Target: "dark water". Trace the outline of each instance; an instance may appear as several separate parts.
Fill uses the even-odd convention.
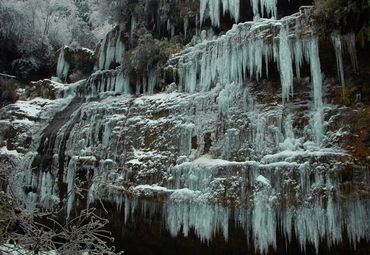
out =
[[[160,210],[154,215],[139,213],[134,213],[125,225],[124,220],[124,213],[119,210],[113,205],[107,203],[106,207],[107,213],[100,209],[100,214],[109,220],[108,228],[112,233],[115,238],[115,248],[120,251],[123,250],[125,255],[195,255],[199,254],[210,255],[234,255],[261,254],[254,251],[253,243],[249,242],[245,232],[242,228],[238,227],[231,221],[229,225],[229,238],[226,242],[221,232],[216,234],[210,243],[201,242],[196,236],[194,231],[190,231],[189,236],[185,238],[181,233],[174,239],[166,229]],[[370,255],[370,244],[364,240],[356,246],[356,250],[349,244],[348,240],[339,245],[329,248],[324,240],[321,244],[319,250],[319,254],[337,255]],[[289,244],[283,236],[278,234],[277,247],[275,251],[271,246],[268,255],[287,254],[298,254],[317,255],[316,251],[313,245],[308,245],[305,252],[302,252],[300,245],[294,237]],[[346,240],[347,238],[343,235]]]

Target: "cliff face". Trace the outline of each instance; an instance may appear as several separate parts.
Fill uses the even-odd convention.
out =
[[[356,54],[354,35],[341,36],[336,34],[329,41],[322,39],[315,29],[311,8],[303,7],[295,14],[279,19],[260,19],[235,25],[225,34],[212,37],[204,31],[185,49],[171,56],[165,65],[133,82],[119,63],[119,59],[130,46],[128,37],[124,36],[122,25],[110,32],[100,47],[95,67],[96,71],[86,80],[66,85],[49,81],[47,91],[52,91],[53,98],[37,98],[27,101],[21,101],[1,109],[1,157],[5,166],[23,169],[13,176],[8,188],[24,201],[28,207],[66,205],[66,216],[70,217],[86,206],[100,206],[101,201],[114,204],[122,220],[115,219],[124,229],[132,227],[132,221],[136,219],[138,227],[143,221],[153,221],[152,231],[161,232],[164,228],[171,236],[191,239],[195,236],[203,242],[218,243],[223,236],[225,245],[235,245],[235,233],[242,232],[246,240],[242,243],[257,253],[282,253],[286,242],[288,251],[315,253],[338,249],[347,243],[351,244],[345,251],[356,253],[355,246],[361,244],[358,254],[365,253],[370,232],[369,211],[370,115],[368,82],[369,74],[369,61],[364,56],[368,51],[366,47]],[[242,16],[237,8],[226,0],[215,6],[209,1],[200,1],[200,20],[223,27],[214,8],[223,5],[235,22]],[[275,4],[268,1],[260,1],[268,14],[278,14]],[[59,57],[59,77],[66,78],[66,60]],[[44,89],[39,96],[49,97]],[[132,253],[140,254],[139,248]]]

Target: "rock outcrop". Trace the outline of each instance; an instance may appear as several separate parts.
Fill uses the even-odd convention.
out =
[[[42,90],[34,94],[48,98],[21,101],[1,109],[0,156],[11,158],[17,167],[23,169],[12,178],[9,188],[30,207],[53,207],[65,204],[67,217],[71,217],[84,207],[112,203],[123,216],[123,225],[137,218],[143,220],[160,219],[160,225],[174,237],[196,238],[211,244],[213,239],[220,236],[231,242],[234,237],[230,231],[236,228],[244,232],[250,250],[265,254],[284,249],[284,245],[297,244],[301,253],[309,252],[318,253],[345,243],[351,244],[348,249],[354,252],[356,245],[367,244],[370,237],[369,128],[370,114],[368,89],[360,82],[369,76],[368,60],[360,57],[357,61],[353,35],[333,37],[333,47],[320,52],[320,46],[325,46],[314,27],[311,8],[303,6],[298,13],[279,19],[260,19],[235,25],[225,34],[211,39],[204,34],[199,42],[171,56],[163,72],[172,75],[173,84],[164,86],[165,92],[154,94],[155,89],[149,78],[141,83],[132,84],[117,61],[125,50],[120,27],[116,27],[106,38],[100,49],[100,56],[94,65],[99,69],[86,80],[66,85],[49,82],[58,92]],[[225,10],[237,21],[239,14],[230,1],[222,1]],[[277,9],[268,1],[261,1],[268,14],[277,14]],[[201,1],[202,13],[213,10],[210,1]],[[327,64],[334,70],[334,78],[325,75]],[[208,15],[215,26],[219,23],[219,16]],[[354,68],[360,68],[357,75],[350,74],[350,62]],[[60,74],[68,74],[65,59]],[[351,58],[341,58],[348,51]]]

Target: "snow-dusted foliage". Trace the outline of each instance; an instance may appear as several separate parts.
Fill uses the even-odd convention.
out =
[[[54,50],[58,49],[64,45],[74,44],[76,46],[88,47],[91,48],[95,46],[96,42],[100,39],[111,29],[111,25],[108,25],[97,17],[99,12],[96,2],[90,1],[82,3],[82,1],[66,0],[61,1],[57,0],[2,0],[0,7],[0,32],[1,42],[5,43],[8,39],[13,45],[15,51],[24,58],[32,58],[40,61],[39,65],[48,65]]]

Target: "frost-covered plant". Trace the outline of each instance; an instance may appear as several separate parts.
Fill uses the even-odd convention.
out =
[[[9,63],[18,58],[27,59],[33,59],[37,66],[33,72],[42,72],[46,69],[50,69],[52,64],[53,52],[61,47],[72,43],[84,47],[94,47],[98,40],[95,29],[100,31],[99,27],[103,25],[98,21],[92,19],[96,4],[95,1],[63,0],[2,0],[0,7],[0,44],[1,52],[5,52],[5,58],[0,60],[0,67],[8,71],[15,70],[10,67]],[[6,46],[12,44],[12,48]]]
[[[1,107],[8,104],[13,103],[18,99],[18,94],[17,96],[16,90],[19,88],[20,84],[18,81],[12,79],[10,80],[1,79],[0,77],[0,107]],[[4,176],[7,176],[6,170],[1,167],[0,172],[0,183],[2,179],[3,181]]]
[[[122,62],[123,64],[123,68],[131,77],[135,77],[148,74],[151,69],[156,68],[160,58],[160,49],[156,42],[150,33],[148,33],[145,31],[139,39],[138,44],[135,48],[124,53]]]
[[[364,26],[369,26],[369,0],[315,0],[315,7],[314,16],[319,25],[318,28],[325,34],[330,34],[334,31],[341,31],[342,33],[357,32]]]
[[[122,63],[123,70],[128,74],[131,80],[134,84],[139,80],[147,77],[151,72],[160,70],[164,66],[171,54],[173,54],[180,51],[183,47],[180,43],[178,43],[174,40],[163,39],[161,40],[155,39],[150,32],[149,32],[144,28],[139,29],[137,34],[139,35],[137,39],[136,46],[132,50],[127,51],[123,54]]]
[[[49,252],[53,252],[56,254],[87,254],[96,255],[105,254],[109,255],[122,254],[122,252],[116,253],[114,246],[109,245],[113,240],[109,231],[105,230],[105,226],[109,222],[95,213],[95,209],[88,209],[81,211],[80,215],[64,224],[60,224],[56,217],[56,212],[42,212],[39,210],[25,210],[16,207],[14,200],[0,192],[0,213],[1,217],[0,224],[2,230],[0,233],[0,244],[9,252],[15,252],[18,254],[28,254],[31,252],[34,254],[43,254]]]

